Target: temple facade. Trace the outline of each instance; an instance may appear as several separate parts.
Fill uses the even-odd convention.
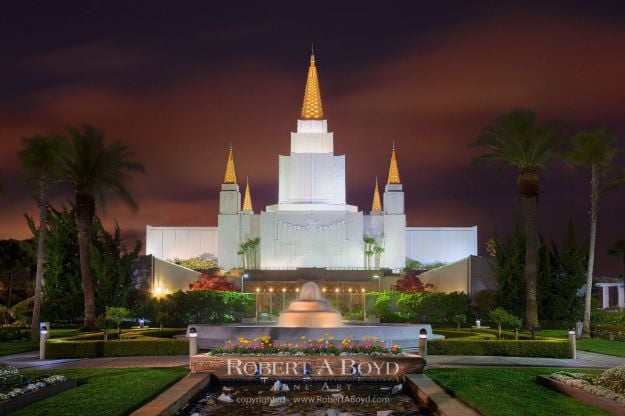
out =
[[[278,156],[279,182],[278,201],[255,214],[249,184],[247,180],[243,199],[238,185],[232,147],[228,152],[225,175],[221,186],[217,227],[147,227],[146,252],[162,259],[193,257],[199,255],[214,257],[223,269],[243,268],[252,269],[336,268],[355,269],[402,269],[407,257],[426,263],[436,261],[451,262],[477,253],[477,227],[431,228],[407,227],[404,202],[404,192],[400,178],[397,154],[394,145],[391,150],[388,178],[381,198],[377,178],[374,187],[372,207],[368,214],[346,201],[345,155],[334,155],[334,134],[328,128],[328,122],[324,115],[315,57],[311,54],[302,108],[296,131],[290,134],[290,154]]]

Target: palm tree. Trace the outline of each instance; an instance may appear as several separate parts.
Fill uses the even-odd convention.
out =
[[[593,132],[582,132],[575,135],[572,139],[573,148],[567,155],[567,159],[573,164],[589,170],[591,174],[590,215],[590,234],[585,301],[582,335],[583,338],[590,338],[590,327],[591,305],[593,282],[593,274],[596,238],[599,196],[601,191],[600,184],[601,177],[605,175],[605,170],[610,167],[611,162],[618,152],[615,146],[616,138],[608,133],[605,129],[600,129]]]
[[[621,262],[622,271],[621,269],[623,279],[625,279],[625,239],[621,239],[613,243],[612,247],[609,249],[608,254],[611,256],[620,257]]]
[[[383,253],[385,249],[381,246],[375,245],[373,248],[375,266],[376,270],[380,268],[381,260],[381,256]]]
[[[35,341],[39,340],[39,328],[40,322],[45,253],[45,240],[47,231],[48,199],[48,188],[58,180],[58,170],[62,138],[57,136],[36,135],[32,137],[22,139],[23,148],[18,154],[21,160],[23,173],[27,180],[37,184],[36,197],[39,210],[39,225],[37,247],[37,256],[34,301],[31,325],[31,340]]]
[[[371,258],[374,253],[373,249],[373,245],[375,245],[376,241],[374,237],[370,237],[367,236],[363,237],[364,245],[364,251],[366,262],[366,268],[369,269],[371,268]]]
[[[538,245],[537,228],[537,211],[539,196],[539,168],[545,168],[549,161],[555,157],[561,140],[559,133],[560,129],[557,123],[552,121],[542,124],[537,124],[533,112],[525,109],[518,109],[502,115],[493,125],[484,128],[478,139],[471,144],[471,146],[487,147],[487,152],[475,158],[474,162],[480,164],[490,162],[501,162],[518,170],[517,188],[526,241],[525,265],[526,293],[526,325],[530,329],[538,325],[537,294],[537,249]]]
[[[134,171],[144,171],[143,165],[137,162],[131,161],[132,154],[125,145],[118,141],[106,145],[103,132],[89,125],[85,125],[82,131],[75,128],[68,128],[68,144],[67,149],[63,156],[62,179],[72,184],[74,188],[76,218],[81,274],[83,286],[85,315],[82,330],[96,330],[96,324],[94,288],[90,255],[90,243],[97,202],[103,206],[107,192],[113,193],[127,204],[133,210],[137,210],[137,204],[127,188],[127,184],[131,179],[130,173]]]
[[[258,250],[260,243],[260,239],[261,238],[258,237],[251,239],[247,242],[249,243],[248,248],[250,250],[251,254],[251,267],[256,268],[258,267]]]

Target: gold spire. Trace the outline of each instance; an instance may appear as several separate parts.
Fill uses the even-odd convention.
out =
[[[244,197],[243,206],[242,210],[244,211],[248,211],[253,212],[253,208],[251,200],[250,190],[249,183],[249,178],[246,178],[246,187]]]
[[[394,142],[393,145],[390,165],[389,169],[388,180],[388,184],[401,184],[400,179],[398,167],[397,162],[397,160]]]
[[[375,186],[372,205],[371,212],[380,212],[382,211],[382,207],[380,197],[378,185],[378,180],[376,176]]]
[[[233,156],[232,147],[230,144],[229,148],[228,159],[227,161],[225,174],[224,179],[224,184],[236,184],[237,180],[236,181],[236,176],[234,163]]]
[[[321,97],[319,86],[317,71],[315,63],[314,53],[311,53],[309,70],[308,71],[306,86],[301,115],[302,120],[312,119],[316,120],[323,119],[323,113]]]

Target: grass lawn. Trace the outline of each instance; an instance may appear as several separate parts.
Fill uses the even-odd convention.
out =
[[[503,416],[524,415],[541,416],[545,415],[588,416],[608,415],[608,413],[596,409],[550,389],[539,385],[535,382],[536,376],[548,374],[561,370],[548,368],[456,368],[454,369],[435,369],[427,370],[426,374],[443,387],[454,392],[456,396],[486,416]],[[581,372],[594,372],[575,369],[568,371]]]
[[[8,342],[0,342],[0,356],[4,356],[8,355],[21,353],[25,352],[36,351],[39,349],[39,343],[30,341],[10,341]]]
[[[577,349],[579,350],[592,352],[621,357],[625,357],[625,342],[619,341],[612,341],[604,339],[594,338],[596,339],[577,339]]]
[[[183,377],[188,373],[188,369],[180,368],[131,368],[127,369],[77,369],[55,370],[24,370],[23,373],[33,376],[60,374],[79,381],[77,387],[40,402],[35,403],[12,414],[21,416],[84,415],[94,416],[123,415],[127,414],[149,401],[165,389]]]

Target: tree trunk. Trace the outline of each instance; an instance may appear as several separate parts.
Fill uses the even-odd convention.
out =
[[[84,323],[80,330],[87,331],[92,331],[97,330],[95,306],[95,297],[91,265],[90,248],[93,220],[95,213],[95,202],[93,197],[85,192],[76,191],[76,220],[78,232],[79,254],[81,274],[84,294]]]
[[[48,179],[46,174],[42,172],[39,185],[39,207],[40,211],[38,243],[37,248],[37,259],[35,285],[34,301],[31,325],[31,341],[38,341],[40,336],[40,328],[42,293],[44,269],[45,251],[45,239],[47,231],[48,198],[47,185]]]
[[[539,178],[537,173],[533,170],[527,170],[519,174],[518,181],[518,189],[526,242],[525,268],[526,290],[526,325],[529,330],[539,325],[537,305],[537,254],[538,246],[537,242],[538,238],[537,227],[537,213],[539,189]]]
[[[590,324],[591,316],[591,307],[593,283],[593,276],[594,260],[596,240],[596,231],[598,212],[599,184],[599,179],[600,169],[598,165],[592,165],[591,170],[591,207],[590,214],[591,218],[588,262],[585,301],[582,333],[581,338],[590,338],[591,336]]]

